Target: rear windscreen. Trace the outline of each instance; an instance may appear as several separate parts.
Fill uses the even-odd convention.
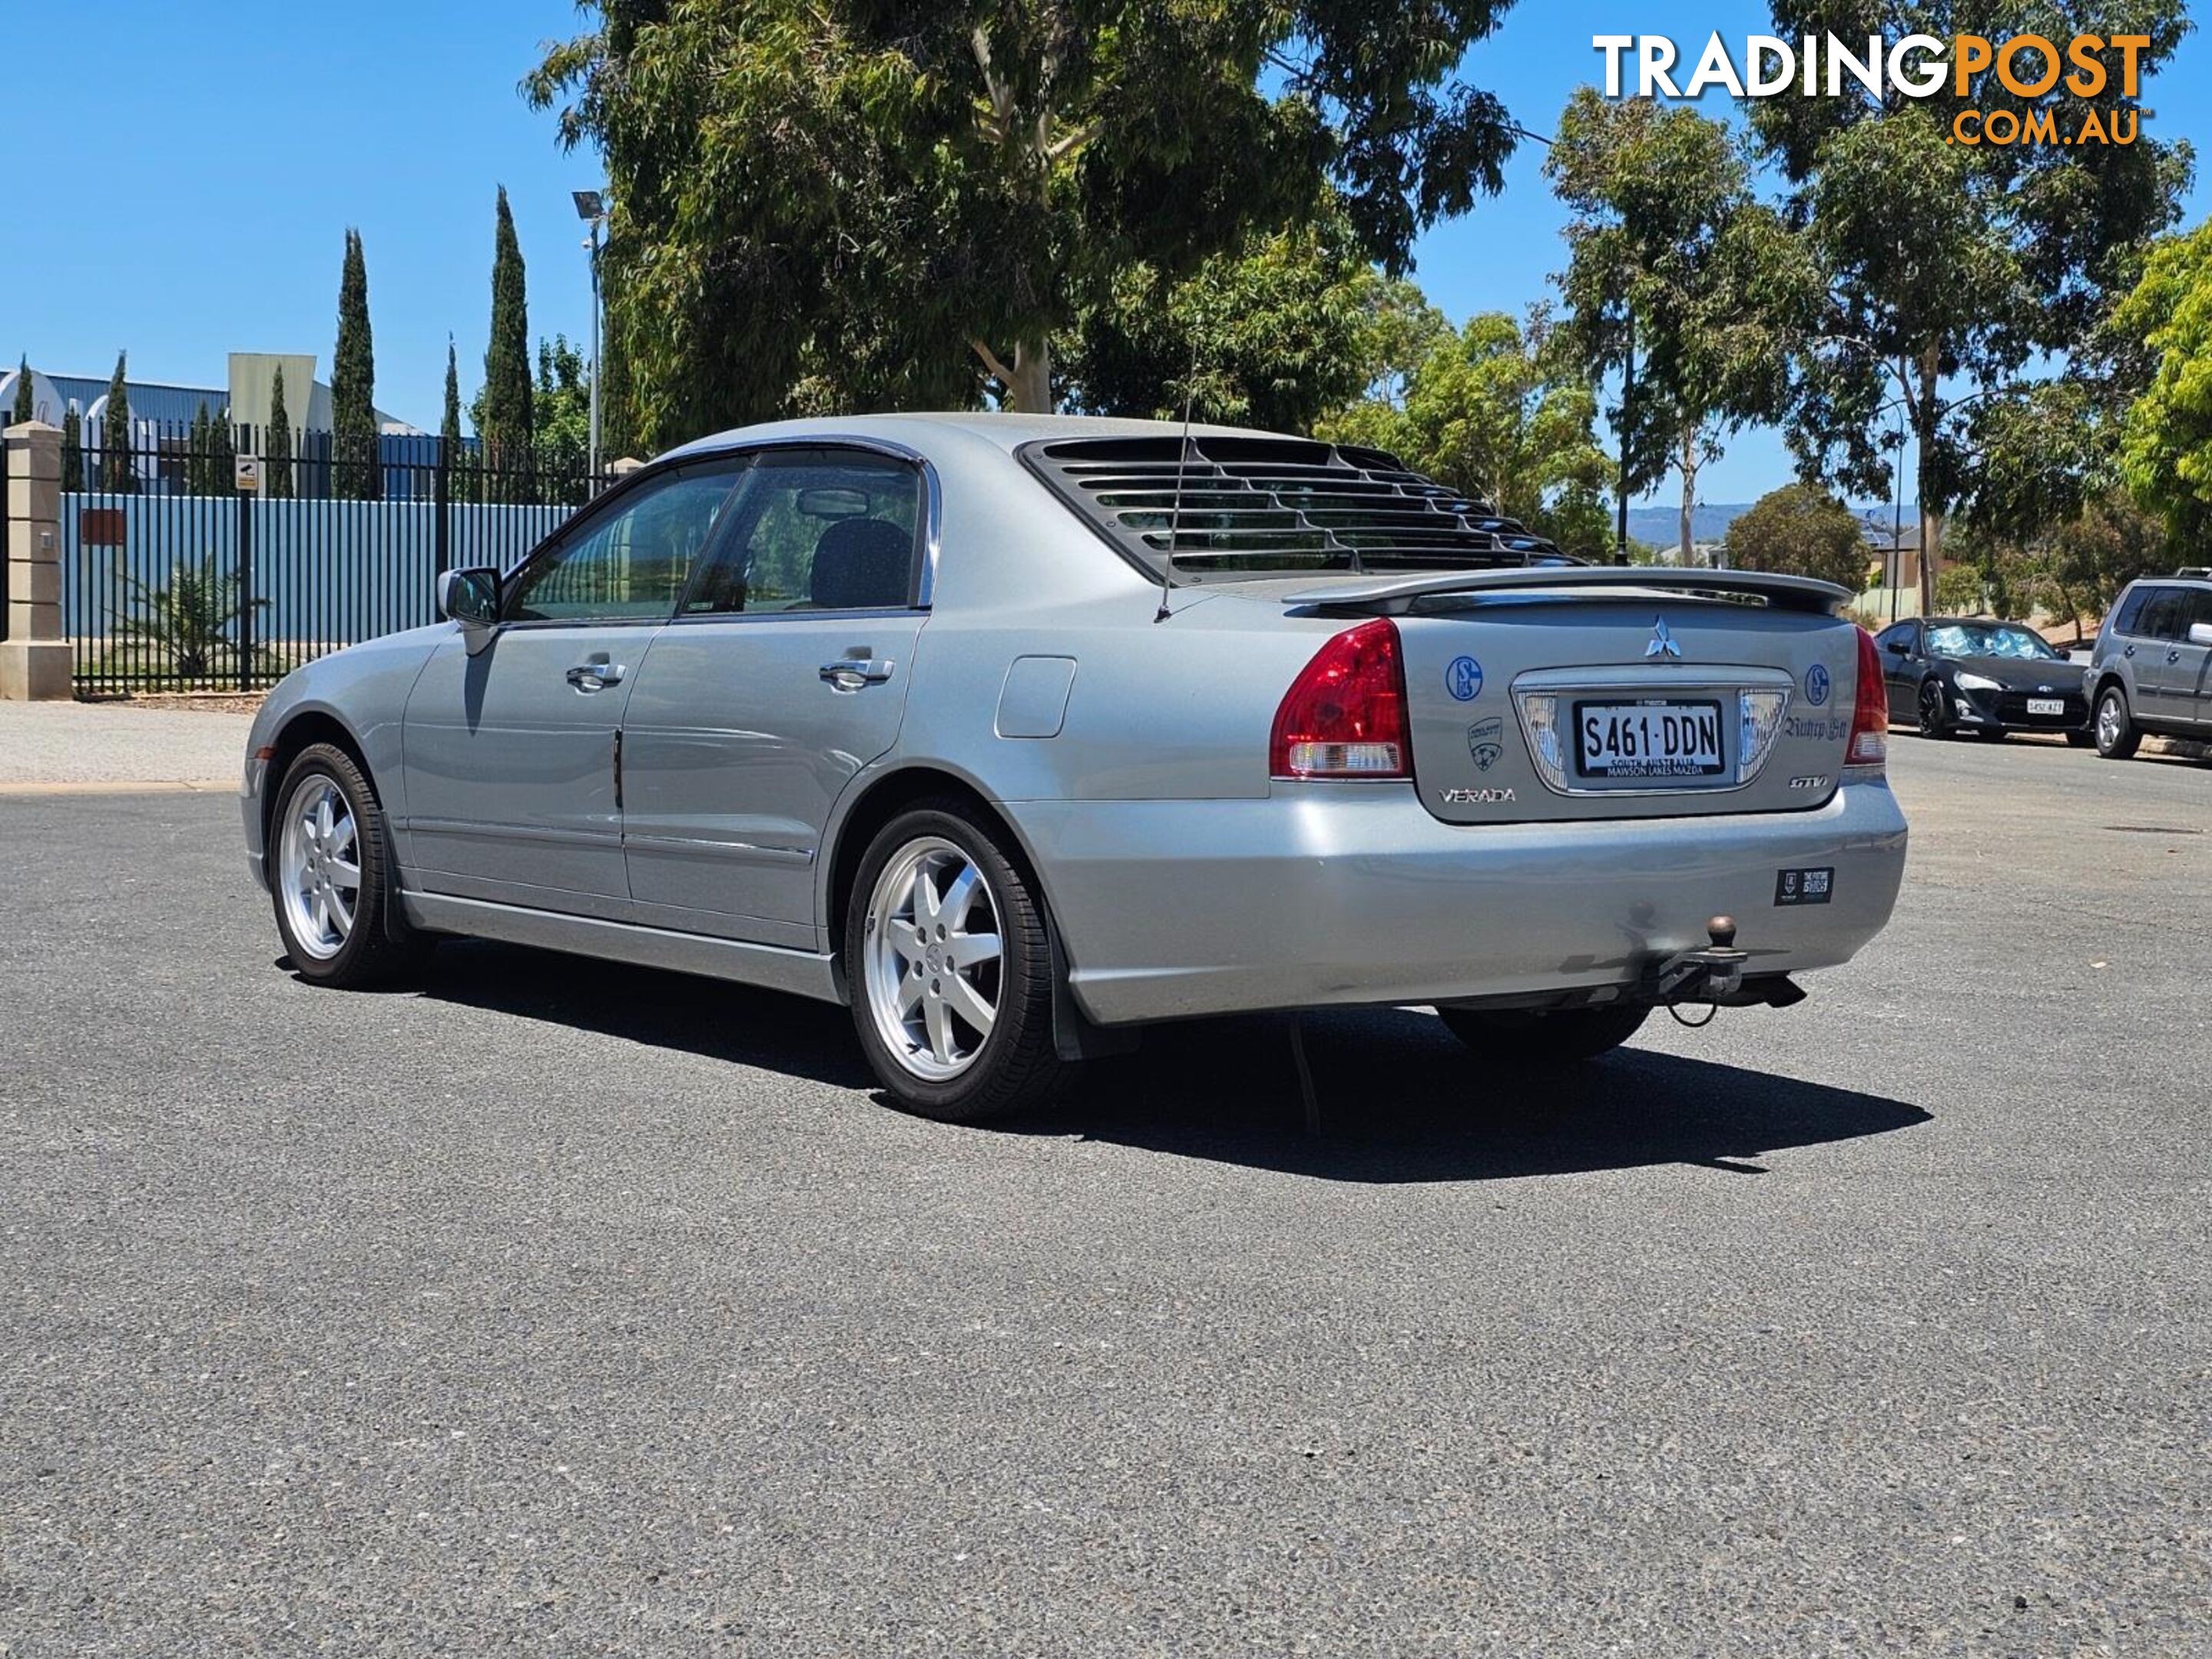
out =
[[[1158,574],[1164,564],[1186,579],[1280,572],[1440,570],[1581,562],[1480,500],[1462,495],[1406,468],[1383,452],[1290,439],[1194,435],[1187,441],[1170,432],[1157,436],[1042,441],[1022,447],[1020,456],[1072,508],[1139,565]]]

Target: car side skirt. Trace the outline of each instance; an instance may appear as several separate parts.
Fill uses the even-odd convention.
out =
[[[441,895],[403,890],[400,904],[409,923],[423,931],[486,939],[715,978],[831,1002],[846,1000],[830,957],[823,954]]]

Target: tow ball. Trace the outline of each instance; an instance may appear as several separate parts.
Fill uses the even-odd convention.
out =
[[[1749,953],[1735,946],[1737,927],[1733,917],[1720,915],[1711,918],[1707,926],[1709,945],[1681,952],[1666,960],[1659,969],[1656,1000],[1662,1003],[1698,1002],[1721,1003],[1736,996],[1741,989]]]

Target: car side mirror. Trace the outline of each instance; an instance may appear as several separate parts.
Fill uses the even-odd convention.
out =
[[[2190,625],[2187,636],[2190,643],[2199,646],[2212,647],[2212,623],[2197,622]]]
[[[1890,653],[1901,657],[1907,655],[1907,646],[1903,641],[1895,641],[1888,643],[1885,647]]]
[[[448,570],[439,576],[436,599],[441,615],[460,624],[467,650],[473,655],[488,642],[499,620],[501,577],[496,568],[484,567]]]

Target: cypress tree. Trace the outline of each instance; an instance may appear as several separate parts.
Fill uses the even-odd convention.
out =
[[[479,434],[487,466],[507,475],[496,486],[499,494],[513,500],[528,500],[527,473],[533,433],[533,402],[526,312],[526,272],[504,185],[498,187],[491,313]]]
[[[64,413],[61,451],[61,489],[65,492],[81,492],[84,486],[81,415],[75,399],[71,399]]]
[[[110,384],[101,427],[101,487],[111,493],[137,494],[137,481],[132,462],[131,418],[126,380],[126,354],[120,351]]]
[[[358,230],[347,230],[332,374],[333,494],[343,498],[374,500],[380,496],[377,428],[374,404],[374,363],[363,246]]]
[[[31,376],[26,356],[20,363],[11,414],[11,423],[20,424],[34,419],[35,411]]]
[[[289,499],[294,495],[292,458],[293,435],[286,404],[283,368],[281,363],[276,367],[272,383],[270,419],[264,442],[262,490],[266,500]]]
[[[213,493],[209,481],[208,453],[210,439],[210,421],[204,399],[199,401],[189,430],[185,469],[185,493],[189,495],[201,495]]]
[[[447,472],[448,498],[453,500],[473,499],[467,477],[470,459],[461,433],[461,412],[455,344],[449,332],[440,437],[440,455]]]
[[[205,471],[208,494],[228,495],[235,492],[234,441],[227,405],[211,413],[208,422]]]

